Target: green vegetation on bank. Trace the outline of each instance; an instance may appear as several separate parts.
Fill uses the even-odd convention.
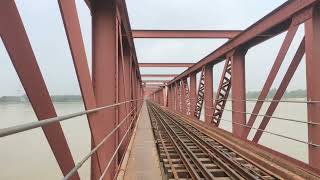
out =
[[[286,91],[284,95],[283,94],[283,98],[306,98],[306,90],[298,89],[299,90]],[[247,99],[257,99],[259,96],[261,91],[248,91],[246,95],[247,97]],[[270,90],[268,94],[267,99],[272,99],[275,94],[277,90],[278,89],[274,88]]]
[[[80,102],[82,101],[82,97],[79,95],[52,95],[51,98],[53,102]],[[26,95],[22,95],[24,96],[4,96],[0,97],[0,103],[22,103],[29,102],[29,101]],[[284,98],[305,98],[306,96],[306,90],[302,90],[300,89],[298,90],[286,91],[283,97]],[[261,91],[248,91],[246,95],[247,97],[247,99],[257,99]],[[273,88],[275,89],[271,89],[267,97],[267,99],[271,99],[275,94],[277,90],[277,89]]]

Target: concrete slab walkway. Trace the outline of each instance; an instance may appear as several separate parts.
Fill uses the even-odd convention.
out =
[[[158,155],[153,134],[151,127],[151,123],[147,109],[146,104],[144,103],[141,110],[140,119],[138,123],[137,128],[136,134],[133,142],[132,149],[125,172],[124,180],[162,180],[162,176],[159,161]]]

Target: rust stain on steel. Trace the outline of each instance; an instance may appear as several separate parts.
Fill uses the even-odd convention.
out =
[[[0,28],[1,37],[22,84],[36,115],[39,120],[55,117],[57,116],[48,91],[40,70],[24,27],[17,8],[15,2],[11,0],[2,0],[0,3],[0,21],[1,25]],[[53,123],[42,128],[51,148],[56,159],[63,174],[66,175],[75,165],[69,148],[61,127],[59,123]],[[78,172],[71,178],[75,180],[80,179]]]

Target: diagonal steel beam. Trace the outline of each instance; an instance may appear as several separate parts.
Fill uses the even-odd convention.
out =
[[[270,104],[266,112],[266,116],[263,118],[257,131],[252,141],[257,143],[260,139],[264,130],[268,124],[270,120],[270,118],[273,114],[276,108],[279,103],[279,101],[282,97],[296,70],[301,61],[303,56],[305,52],[305,42],[304,38],[303,38],[295,55],[278,89],[276,93],[273,98],[273,100]]]
[[[247,49],[265,41],[285,31],[289,28],[290,22],[296,14],[302,12],[307,8],[314,6],[320,2],[317,0],[291,0],[286,2],[276,9],[255,23],[245,30],[240,33],[240,34],[224,44],[213,52],[208,55],[192,66],[179,75],[167,84],[170,84],[187,76],[192,73],[196,73],[201,71],[202,67],[208,64],[215,64],[220,62],[226,59],[226,54],[238,47],[243,46]],[[302,21],[308,20],[308,16],[304,18],[303,17]]]
[[[219,126],[220,120],[224,111],[224,108],[226,104],[226,99],[228,98],[231,88],[231,57],[228,57],[225,61],[225,63],[223,71],[221,75],[221,77],[219,85],[213,107],[214,108],[213,110],[212,123],[216,125],[217,126]]]
[[[279,51],[275,61],[270,72],[260,93],[259,98],[258,96],[259,101],[257,101],[252,111],[252,113],[249,119],[247,124],[247,129],[246,127],[243,133],[243,137],[245,138],[249,135],[250,129],[249,127],[254,126],[253,125],[257,117],[256,114],[258,114],[263,104],[263,100],[265,100],[277,75],[283,61],[286,55],[295,35],[297,31],[298,27],[297,25],[292,25],[289,29],[284,40],[282,45]]]
[[[86,110],[96,108],[96,103],[92,83],[86,55],[79,21],[76,5],[74,0],[64,1],[66,0],[58,0],[61,14],[63,20],[66,33],[72,57],[75,70],[77,75],[77,79],[79,84],[84,104]],[[93,114],[87,115],[92,141],[91,145],[93,149],[97,143],[98,132],[94,130],[100,127],[98,121],[94,121],[96,115]],[[91,159],[91,177],[100,177],[101,173],[101,164],[98,157],[101,151],[96,152]]]
[[[55,117],[57,116],[44,80],[41,73],[22,21],[15,3],[15,1],[9,0],[0,0],[0,34],[2,39],[17,73],[31,104],[36,115],[39,120]],[[53,123],[42,128],[62,172],[65,176],[75,165],[71,153],[63,132],[60,123]],[[71,178],[75,180],[80,179],[78,172]]]
[[[202,69],[200,78],[198,87],[196,103],[195,106],[195,110],[194,115],[197,119],[201,119],[200,118],[201,113],[204,100],[205,80],[205,67],[202,68]]]

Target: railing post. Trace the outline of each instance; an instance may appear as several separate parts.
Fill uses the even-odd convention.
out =
[[[211,65],[206,65],[205,68],[205,76],[204,81],[205,79],[204,92],[204,102],[205,122],[209,124],[211,123],[213,109],[213,71],[212,73],[213,66]]]
[[[246,51],[240,50],[236,50],[231,56],[231,69],[232,75],[231,79],[232,89],[232,111],[233,109],[232,116],[232,131],[234,135],[238,137],[242,137],[243,132],[245,128],[242,126],[246,124],[246,114],[242,112],[246,112],[246,103],[245,99],[246,99],[245,77],[245,57]]]
[[[108,104],[114,104],[116,101],[116,70],[117,48],[116,16],[116,1],[93,1],[91,9],[92,17],[92,49],[93,57],[92,74],[93,84],[97,106],[102,106]],[[100,127],[94,130],[100,134],[97,143],[99,143],[105,135],[112,131],[115,127],[117,122],[116,117],[116,108],[107,108],[109,109],[102,110],[97,113],[97,120],[101,122]],[[106,144],[101,147],[100,151],[102,155],[99,158],[102,168],[106,166],[117,146],[116,141],[117,138],[115,133]],[[113,162],[105,176],[105,179],[112,179],[115,173],[116,161]]]
[[[320,45],[320,8],[318,7],[313,9],[313,13],[312,18],[308,20],[305,24],[305,31],[306,53],[306,76],[307,82],[307,101],[320,101],[320,83],[319,81],[320,73],[319,69],[320,65],[320,49],[319,51]],[[320,123],[320,103],[308,103],[307,107],[308,113],[308,122],[316,123]],[[310,145],[308,146],[309,156],[309,165],[315,168],[319,169],[320,165],[320,148]],[[320,125],[314,125],[308,124],[308,142],[315,144],[320,144]]]
[[[192,73],[188,76],[190,76],[190,109],[191,107],[190,112],[191,110],[190,117],[193,118],[194,118],[195,111],[196,101],[197,103],[196,96],[197,98],[196,82],[196,73]]]

